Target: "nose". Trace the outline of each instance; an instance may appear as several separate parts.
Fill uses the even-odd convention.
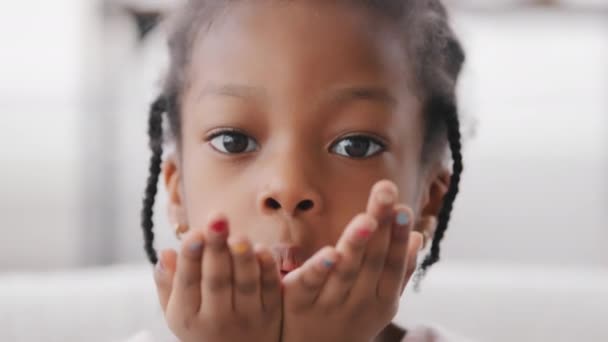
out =
[[[281,212],[294,217],[305,215],[315,215],[321,211],[323,205],[321,195],[314,185],[313,181],[314,174],[308,174],[303,166],[291,161],[284,160],[273,164],[266,176],[268,180],[258,198],[258,207],[266,214],[275,214]]]

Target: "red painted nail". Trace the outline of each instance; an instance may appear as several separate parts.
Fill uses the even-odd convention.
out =
[[[366,239],[369,238],[372,233],[373,232],[369,229],[361,229],[357,232],[357,236],[362,239]]]
[[[211,230],[212,230],[216,233],[220,234],[225,232],[227,229],[227,222],[224,220],[218,220],[211,225]]]

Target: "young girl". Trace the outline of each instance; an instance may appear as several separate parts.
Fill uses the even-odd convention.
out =
[[[418,251],[431,241],[430,253],[420,265],[423,271],[439,260],[440,243],[446,229],[458,187],[462,165],[455,87],[465,54],[449,27],[444,7],[436,0],[291,0],[222,1],[192,0],[185,4],[169,42],[171,66],[162,94],[152,105],[149,120],[150,147],[153,151],[142,216],[146,253],[154,265],[158,294],[168,327],[180,341],[440,341],[442,337],[431,331],[404,331],[391,324],[402,293],[416,267]],[[152,211],[160,171],[169,195],[169,214],[182,241],[181,251],[163,250],[158,257],[153,247]],[[175,148],[162,163],[163,118],[166,117]],[[449,147],[453,162],[452,170],[445,169],[443,157]]]

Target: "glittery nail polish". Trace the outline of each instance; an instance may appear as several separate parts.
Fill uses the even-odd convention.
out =
[[[249,250],[249,246],[247,243],[243,242],[240,242],[232,246],[233,250],[235,254],[240,255],[246,254]]]
[[[199,241],[191,243],[188,247],[188,249],[194,254],[200,253],[201,249],[202,251],[203,243]]]
[[[396,215],[396,219],[395,220],[398,225],[404,226],[409,224],[409,217],[407,213],[403,211],[401,211]]]
[[[218,220],[211,225],[211,230],[219,234],[224,233],[227,229],[227,222],[223,220]]]
[[[366,240],[371,236],[372,232],[370,229],[365,228],[363,229],[358,230],[357,234],[358,238],[362,240]]]
[[[333,267],[334,263],[334,261],[324,258],[322,261],[322,265],[326,268],[328,269]]]

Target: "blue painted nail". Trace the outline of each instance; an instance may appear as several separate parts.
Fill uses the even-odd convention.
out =
[[[332,260],[327,259],[323,259],[322,262],[323,266],[327,268],[329,268],[333,267],[334,263]]]
[[[399,225],[405,225],[409,224],[409,218],[406,212],[399,212],[396,217],[396,223]]]
[[[164,271],[164,267],[161,260],[158,260],[158,261],[155,267],[158,272],[161,273]]]
[[[201,251],[203,245],[202,242],[198,241],[199,242],[195,242],[189,245],[189,250],[193,253],[197,253]]]

